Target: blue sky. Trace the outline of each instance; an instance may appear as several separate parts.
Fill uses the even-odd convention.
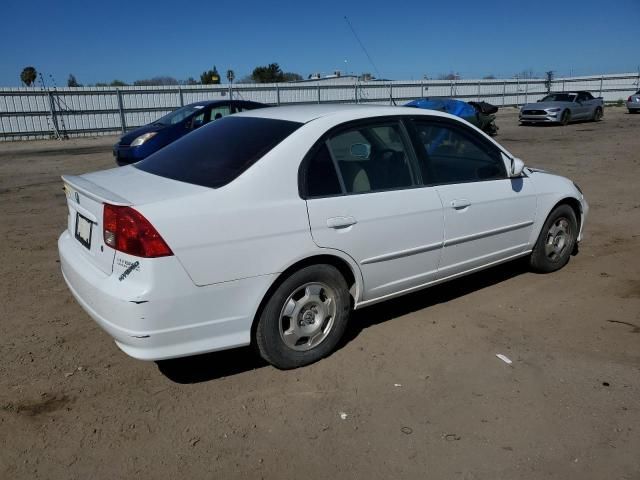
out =
[[[307,75],[313,72],[330,73],[336,69],[357,74],[374,70],[342,17],[348,16],[381,73],[385,78],[402,79],[433,77],[452,71],[458,72],[465,78],[475,78],[490,74],[508,77],[529,68],[539,74],[552,68],[562,75],[608,73],[636,71],[640,62],[639,39],[640,0],[583,1],[569,0],[531,2],[476,0],[401,2],[377,1],[342,2],[338,1],[292,2],[243,0],[238,2],[119,1],[105,2],[80,1],[2,0],[2,19],[0,31],[0,86],[17,86],[22,67],[29,65],[53,77],[59,85],[65,85],[68,74],[73,73],[81,83],[107,82],[117,78],[127,82],[162,75],[186,79],[216,65],[221,74],[231,67],[239,78],[249,74],[254,66],[277,62],[285,70]]]

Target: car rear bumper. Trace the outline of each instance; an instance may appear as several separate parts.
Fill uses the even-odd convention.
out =
[[[626,104],[627,108],[630,110],[640,110],[640,101],[630,101],[632,102],[627,101]]]
[[[252,321],[260,302],[273,280],[274,275],[266,275],[201,287],[195,286],[175,256],[151,259],[139,259],[118,253],[112,274],[108,275],[94,266],[75,249],[81,248],[66,230],[59,238],[58,244],[63,277],[76,300],[101,328],[114,338],[117,345],[130,356],[144,360],[160,360],[226,349],[249,344]],[[123,278],[122,273],[132,261],[139,261],[139,266]]]

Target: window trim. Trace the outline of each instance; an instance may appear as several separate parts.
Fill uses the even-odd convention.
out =
[[[303,158],[298,169],[298,190],[300,198],[304,200],[311,200],[344,196],[362,195],[418,188],[424,188],[421,170],[417,158],[413,141],[403,121],[406,116],[391,115],[352,120],[336,125],[328,130],[316,141]],[[330,137],[358,127],[362,128],[383,126],[392,124],[400,129],[400,136],[408,156],[408,165],[413,184],[414,185],[388,189],[381,189],[364,192],[347,192],[342,173],[328,143]],[[308,196],[307,173],[309,163],[315,156],[322,145],[326,146],[331,157],[334,168],[340,184],[341,192],[336,194],[313,196]]]
[[[422,161],[426,160],[424,148],[421,144],[415,123],[417,122],[430,123],[433,125],[441,125],[455,131],[457,130],[461,132],[462,136],[471,137],[473,143],[479,143],[482,150],[495,159],[501,165],[502,173],[502,178],[479,179],[463,181],[443,182],[425,182],[423,177],[423,185],[428,187],[433,186],[463,184],[504,180],[509,179],[508,170],[502,155],[504,151],[471,128],[457,121],[442,117],[428,116],[412,116],[406,118],[408,124],[407,128],[411,134],[414,150],[416,150],[416,154]]]

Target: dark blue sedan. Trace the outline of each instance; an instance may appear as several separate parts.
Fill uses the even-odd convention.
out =
[[[268,105],[255,102],[239,100],[218,100],[214,101],[205,101],[193,103],[180,108],[147,125],[135,129],[122,136],[119,141],[113,148],[113,154],[118,165],[122,166],[136,162],[145,158],[160,149],[205,124],[231,114],[247,110],[268,107]]]

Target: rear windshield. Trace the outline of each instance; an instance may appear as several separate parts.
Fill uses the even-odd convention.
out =
[[[214,188],[222,186],[232,181],[303,124],[296,122],[262,118],[229,116],[200,128],[135,164],[136,168],[160,176],[184,182]]]

